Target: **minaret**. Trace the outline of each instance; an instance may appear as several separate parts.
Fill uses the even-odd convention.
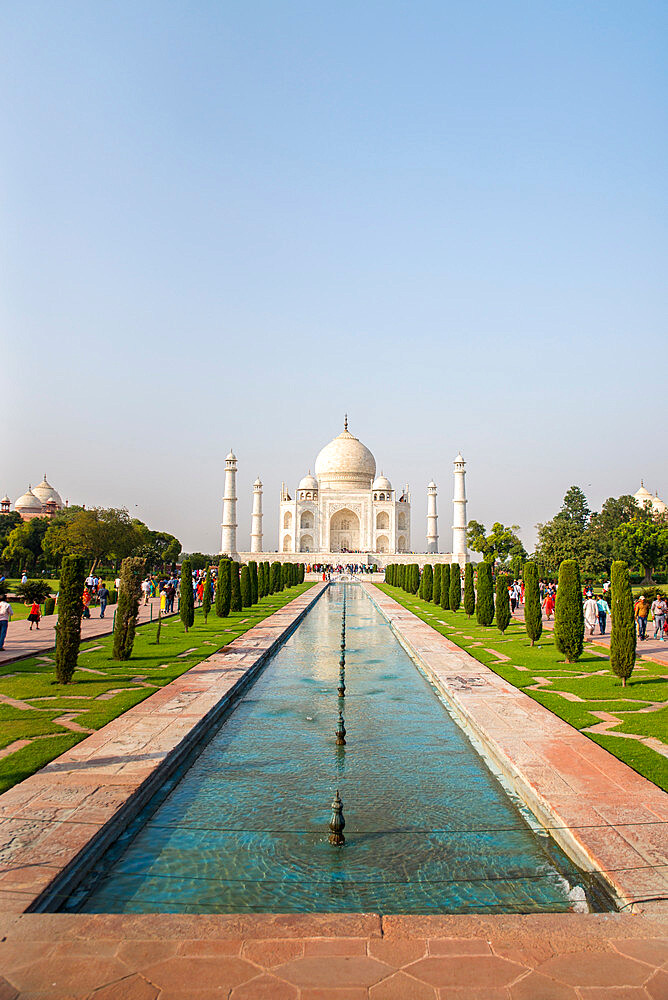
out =
[[[251,538],[250,551],[254,553],[260,553],[263,551],[262,544],[263,539],[262,524],[262,499],[263,485],[259,477],[258,477],[253,486],[253,503],[251,523]]]
[[[467,560],[467,545],[466,532],[467,528],[465,478],[465,462],[460,452],[454,460],[454,496],[453,503],[454,511],[452,552],[453,560],[464,564]]]
[[[236,480],[237,462],[236,457],[231,450],[226,459],[225,468],[225,487],[223,501],[222,537],[221,554],[238,560],[236,533],[237,529],[236,512]]]
[[[427,553],[438,553],[438,527],[437,504],[437,485],[432,480],[427,488],[428,493],[427,506]]]

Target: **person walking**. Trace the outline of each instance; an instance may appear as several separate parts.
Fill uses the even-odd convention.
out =
[[[606,629],[607,617],[610,613],[610,609],[608,604],[604,595],[603,595],[597,599],[598,615],[599,626],[601,635],[605,634]]]
[[[83,605],[83,612],[82,617],[86,619],[90,619],[90,608],[91,596],[90,592],[87,587],[84,588],[82,599]]]
[[[109,596],[109,592],[103,580],[102,582],[101,580],[98,591],[98,595],[100,608],[100,618],[104,618]]]
[[[642,594],[636,602],[634,608],[634,615],[637,623],[638,633],[638,639],[643,642],[646,637],[647,620],[650,609],[649,601]]]
[[[148,605],[149,601],[150,592],[151,586],[149,578],[142,580],[141,589],[144,596],[144,606]]]
[[[39,631],[39,623],[41,616],[40,606],[37,601],[33,601],[31,607],[30,613],[28,615],[28,619],[30,622],[30,631],[34,630],[32,629],[34,624]]]
[[[555,608],[555,598],[550,588],[548,590],[542,604],[547,620],[550,621]]]
[[[8,625],[13,613],[13,609],[10,603],[4,598],[0,600],[0,650],[4,649],[4,645],[8,629]]]
[[[668,612],[668,605],[665,599],[662,595],[658,595],[651,606],[651,610],[654,620],[654,639],[658,637],[661,641],[665,641],[664,629]]]
[[[584,618],[586,627],[589,629],[589,635],[593,636],[595,627],[598,622],[598,605],[593,596],[589,596],[584,602],[583,606]]]

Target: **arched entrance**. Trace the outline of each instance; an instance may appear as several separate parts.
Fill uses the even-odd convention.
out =
[[[358,516],[348,509],[338,510],[330,519],[330,548],[331,552],[354,551],[359,550],[360,544],[360,524]]]

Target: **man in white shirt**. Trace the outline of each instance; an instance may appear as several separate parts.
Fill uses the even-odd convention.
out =
[[[2,599],[0,602],[0,650],[4,649],[4,644],[9,622],[13,613],[13,610],[11,606],[6,600]]]
[[[144,604],[148,606],[151,586],[149,579],[144,579],[141,585],[141,589],[144,596]]]

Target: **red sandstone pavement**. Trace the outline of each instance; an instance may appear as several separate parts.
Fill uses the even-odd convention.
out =
[[[56,641],[55,627],[59,618],[57,614],[42,617],[39,629],[30,630],[30,622],[24,619],[10,622],[3,650],[0,651],[0,667],[15,660],[53,651]],[[91,619],[82,619],[81,636],[84,641],[112,633],[115,605],[106,609],[105,617],[101,619],[99,606],[91,606]],[[140,604],[138,616],[138,625],[157,618],[159,598],[153,598],[148,605]],[[162,616],[168,618],[172,616]]]
[[[398,636],[442,692],[466,728],[479,737],[513,787],[558,842],[586,871],[602,873],[622,906],[638,911],[658,910],[668,912],[668,795],[662,790],[489,669],[373,585],[363,584]]]
[[[668,995],[668,918],[661,916],[595,915],[464,916],[293,915],[215,916],[144,915],[140,916],[33,914],[0,919],[0,1000],[52,998],[59,1000],[326,1000],[665,1000]]]

